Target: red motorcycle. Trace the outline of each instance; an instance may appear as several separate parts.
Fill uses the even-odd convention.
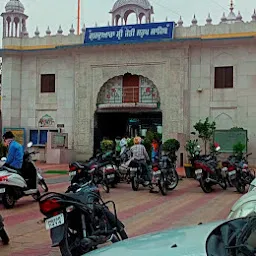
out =
[[[255,177],[255,172],[249,169],[248,166],[248,162],[247,158],[252,154],[250,153],[244,156],[240,157],[240,158],[234,155],[230,156],[227,161],[222,162],[222,171],[227,171],[228,175],[227,174],[227,179],[229,183],[232,186],[236,187],[237,191],[242,194],[246,192],[246,186],[250,184],[253,180]]]
[[[223,171],[219,168],[219,164],[216,156],[218,152],[220,149],[219,145],[215,143],[215,148],[211,154],[209,155],[200,156],[198,160],[196,160],[194,164],[195,168],[195,174],[196,178],[200,183],[200,185],[202,189],[205,193],[209,193],[213,191],[212,186],[217,185],[221,186],[225,191],[227,188],[226,177],[227,173]]]

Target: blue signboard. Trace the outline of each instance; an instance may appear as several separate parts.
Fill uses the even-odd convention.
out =
[[[161,41],[172,40],[174,32],[175,22],[164,22],[162,23],[152,23],[131,25],[117,26],[101,27],[87,28],[85,34],[85,38],[84,43],[88,45],[105,44],[112,44],[133,43],[137,43],[155,41]]]

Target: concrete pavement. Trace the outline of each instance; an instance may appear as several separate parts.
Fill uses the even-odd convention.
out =
[[[183,179],[175,190],[171,192],[165,197],[158,194],[150,194],[147,189],[142,188],[137,192],[132,191],[131,185],[125,184],[119,184],[117,188],[111,190],[109,194],[102,192],[102,196],[106,200],[112,199],[116,204],[119,218],[125,223],[127,232],[130,237],[168,228],[205,222],[221,219],[226,217],[232,205],[241,195],[237,194],[232,187],[226,191],[224,191],[216,186],[216,190],[210,194],[203,193],[197,182],[194,180]],[[48,231],[46,231],[42,222],[43,216],[39,211],[38,204],[30,196],[19,201],[14,209],[10,210],[5,210],[0,204],[0,212],[5,218],[5,223],[7,231],[11,237],[10,245],[6,247],[0,245],[0,256],[24,256],[26,255],[41,256],[49,255],[54,256],[60,256],[59,252],[57,248],[52,249]],[[66,178],[65,175],[45,174],[47,182],[51,191],[64,192],[69,183],[61,181]],[[43,169],[60,170],[67,170],[67,165],[59,166],[50,166],[42,165]],[[49,184],[57,182],[57,184]]]

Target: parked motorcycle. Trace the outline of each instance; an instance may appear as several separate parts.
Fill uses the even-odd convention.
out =
[[[171,160],[168,155],[164,154],[162,154],[159,163],[154,163],[152,168],[153,172],[152,171],[153,176],[152,183],[157,185],[162,195],[167,195],[168,189],[169,191],[175,189],[178,184],[179,180],[179,178],[178,174],[176,170],[176,166]]]
[[[0,177],[0,196],[2,200],[4,207],[8,209],[13,208],[17,200],[25,196],[32,196],[36,201],[40,197],[40,193],[38,187],[39,184],[46,193],[48,190],[48,188],[45,181],[39,172],[40,171],[35,165],[32,159],[32,155],[37,153],[35,152],[30,152],[29,153],[27,149],[24,154],[22,167],[21,172],[10,168],[3,165],[1,168]],[[27,146],[27,148],[31,148],[33,144],[31,141]],[[1,160],[2,164],[7,160],[4,156]]]
[[[112,153],[114,152],[109,152],[105,154],[100,154],[95,158],[91,159],[91,161],[84,163],[74,162],[70,163],[69,168],[69,175],[71,179],[72,180],[74,176],[78,173],[83,172],[85,176],[88,171],[92,171],[90,172],[93,177],[94,182],[97,184],[101,184],[104,190],[105,190],[108,194],[110,190],[110,186],[115,187],[120,181],[120,176],[117,169],[117,166],[113,163],[112,158]]]
[[[130,179],[129,163],[130,163],[129,159],[131,158],[131,152],[129,148],[126,148],[122,155],[120,157],[120,163],[118,167],[119,173],[120,173],[120,177],[121,181],[126,182],[129,184],[130,184],[131,178]]]
[[[105,202],[104,203],[98,193],[98,189],[92,182],[88,182],[78,189],[72,192],[64,194],[52,192],[47,193],[40,198],[39,203],[41,213],[46,216],[45,221],[46,230],[50,230],[50,232],[52,243],[52,247],[59,247],[62,255],[65,256],[79,256],[96,249],[98,245],[103,244],[109,241],[114,243],[128,238],[122,222],[117,217],[115,205],[113,201]],[[110,202],[113,205],[114,213],[109,210],[107,206]]]
[[[2,241],[3,244],[5,245],[9,244],[9,238],[7,233],[4,227],[4,220],[2,216],[0,214],[0,237]]]
[[[246,187],[246,186],[251,184],[255,177],[255,172],[249,169],[248,166],[248,157],[253,153],[251,153],[244,155],[242,157],[232,156],[229,157],[227,162],[223,165],[227,164],[222,168],[228,168],[228,170],[232,170],[228,172],[230,181],[235,188],[236,186],[237,191],[242,194],[245,193]]]
[[[216,144],[214,149],[213,150],[210,155],[208,155],[200,156],[198,160],[196,160],[194,164],[195,166],[195,174],[196,178],[200,183],[200,185],[202,189],[205,193],[209,193],[212,192],[212,186],[214,185],[218,185],[222,187],[225,191],[227,189],[226,176],[226,171],[222,171],[220,167],[219,168],[219,163],[216,156],[218,153],[220,149],[219,145]]]

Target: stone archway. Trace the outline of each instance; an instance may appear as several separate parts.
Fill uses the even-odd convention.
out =
[[[145,104],[157,104],[158,107],[160,103],[160,98],[158,90],[154,83],[149,79],[143,76],[139,75],[132,75],[127,73],[124,75],[116,76],[110,79],[104,83],[99,92],[97,98],[97,107],[108,104],[122,104],[126,103]],[[124,78],[128,77],[128,79]]]
[[[94,116],[94,152],[97,150],[100,144],[100,140],[106,137],[112,140],[118,136],[122,136],[125,134],[132,137],[138,135],[144,136],[148,128],[162,133],[162,112],[160,109],[160,98],[158,90],[154,83],[146,77],[139,75],[133,75],[127,72],[126,74],[114,77],[106,81],[101,87],[97,96],[97,109]]]

